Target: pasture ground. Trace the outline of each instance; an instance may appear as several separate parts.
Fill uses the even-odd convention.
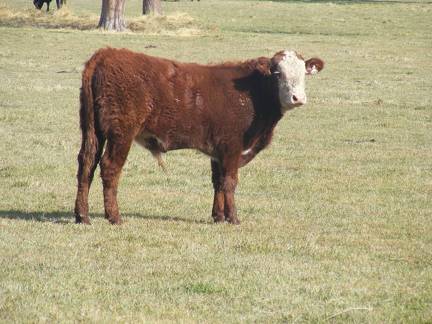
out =
[[[432,4],[424,2],[288,2],[204,0],[200,2],[163,2],[167,14],[185,13],[201,33],[189,35],[148,32],[109,33],[71,29],[21,27],[11,18],[0,18],[0,322],[134,322],[138,321],[159,322],[411,322],[432,322],[432,38]],[[74,225],[72,212],[75,196],[76,156],[80,146],[78,100],[82,65],[96,49],[106,46],[121,47],[184,61],[213,62],[268,56],[281,49],[294,48],[308,57],[319,56],[328,63],[322,73],[308,80],[309,105],[288,113],[277,127],[273,144],[240,172],[237,202],[241,226],[213,225],[210,218],[212,191],[208,158],[192,151],[179,151],[164,155],[169,173],[163,174],[149,153],[136,146],[131,151],[120,184],[119,203],[126,224],[114,228],[104,219],[100,179],[96,177],[90,196],[92,226]],[[99,14],[99,1],[71,0],[69,10],[78,16]],[[3,1],[7,8],[29,12],[32,1]],[[140,16],[140,1],[127,0],[127,17]]]

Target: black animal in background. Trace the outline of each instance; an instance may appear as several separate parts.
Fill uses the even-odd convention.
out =
[[[51,0],[33,0],[33,3],[36,8],[40,10],[42,7],[45,2],[47,5],[47,11],[49,11],[49,7]],[[66,1],[64,0],[56,0],[57,9],[60,9],[62,5],[66,3]]]

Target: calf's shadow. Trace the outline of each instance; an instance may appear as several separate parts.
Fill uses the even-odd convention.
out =
[[[0,219],[6,219],[19,220],[43,222],[47,222],[61,224],[75,224],[75,218],[72,212],[59,211],[49,212],[36,211],[6,210],[0,210]],[[185,218],[166,215],[144,215],[136,213],[127,213],[122,215],[123,220],[127,223],[128,218],[141,218],[143,221],[147,220],[166,221],[181,222],[195,224],[210,224],[210,221],[189,219]],[[104,218],[104,214],[98,213],[89,214],[91,218]]]

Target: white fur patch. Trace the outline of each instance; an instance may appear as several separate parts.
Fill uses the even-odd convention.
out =
[[[248,149],[243,151],[242,154],[242,155],[246,155],[251,152],[252,149],[250,148]]]

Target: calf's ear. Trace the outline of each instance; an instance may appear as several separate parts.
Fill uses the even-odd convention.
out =
[[[260,57],[262,58],[258,58],[256,61],[255,69],[260,73],[267,76],[271,74],[271,63],[269,59],[264,57]]]
[[[321,71],[324,67],[324,63],[321,59],[317,58],[312,58],[305,61],[306,75],[310,75],[315,74]]]

